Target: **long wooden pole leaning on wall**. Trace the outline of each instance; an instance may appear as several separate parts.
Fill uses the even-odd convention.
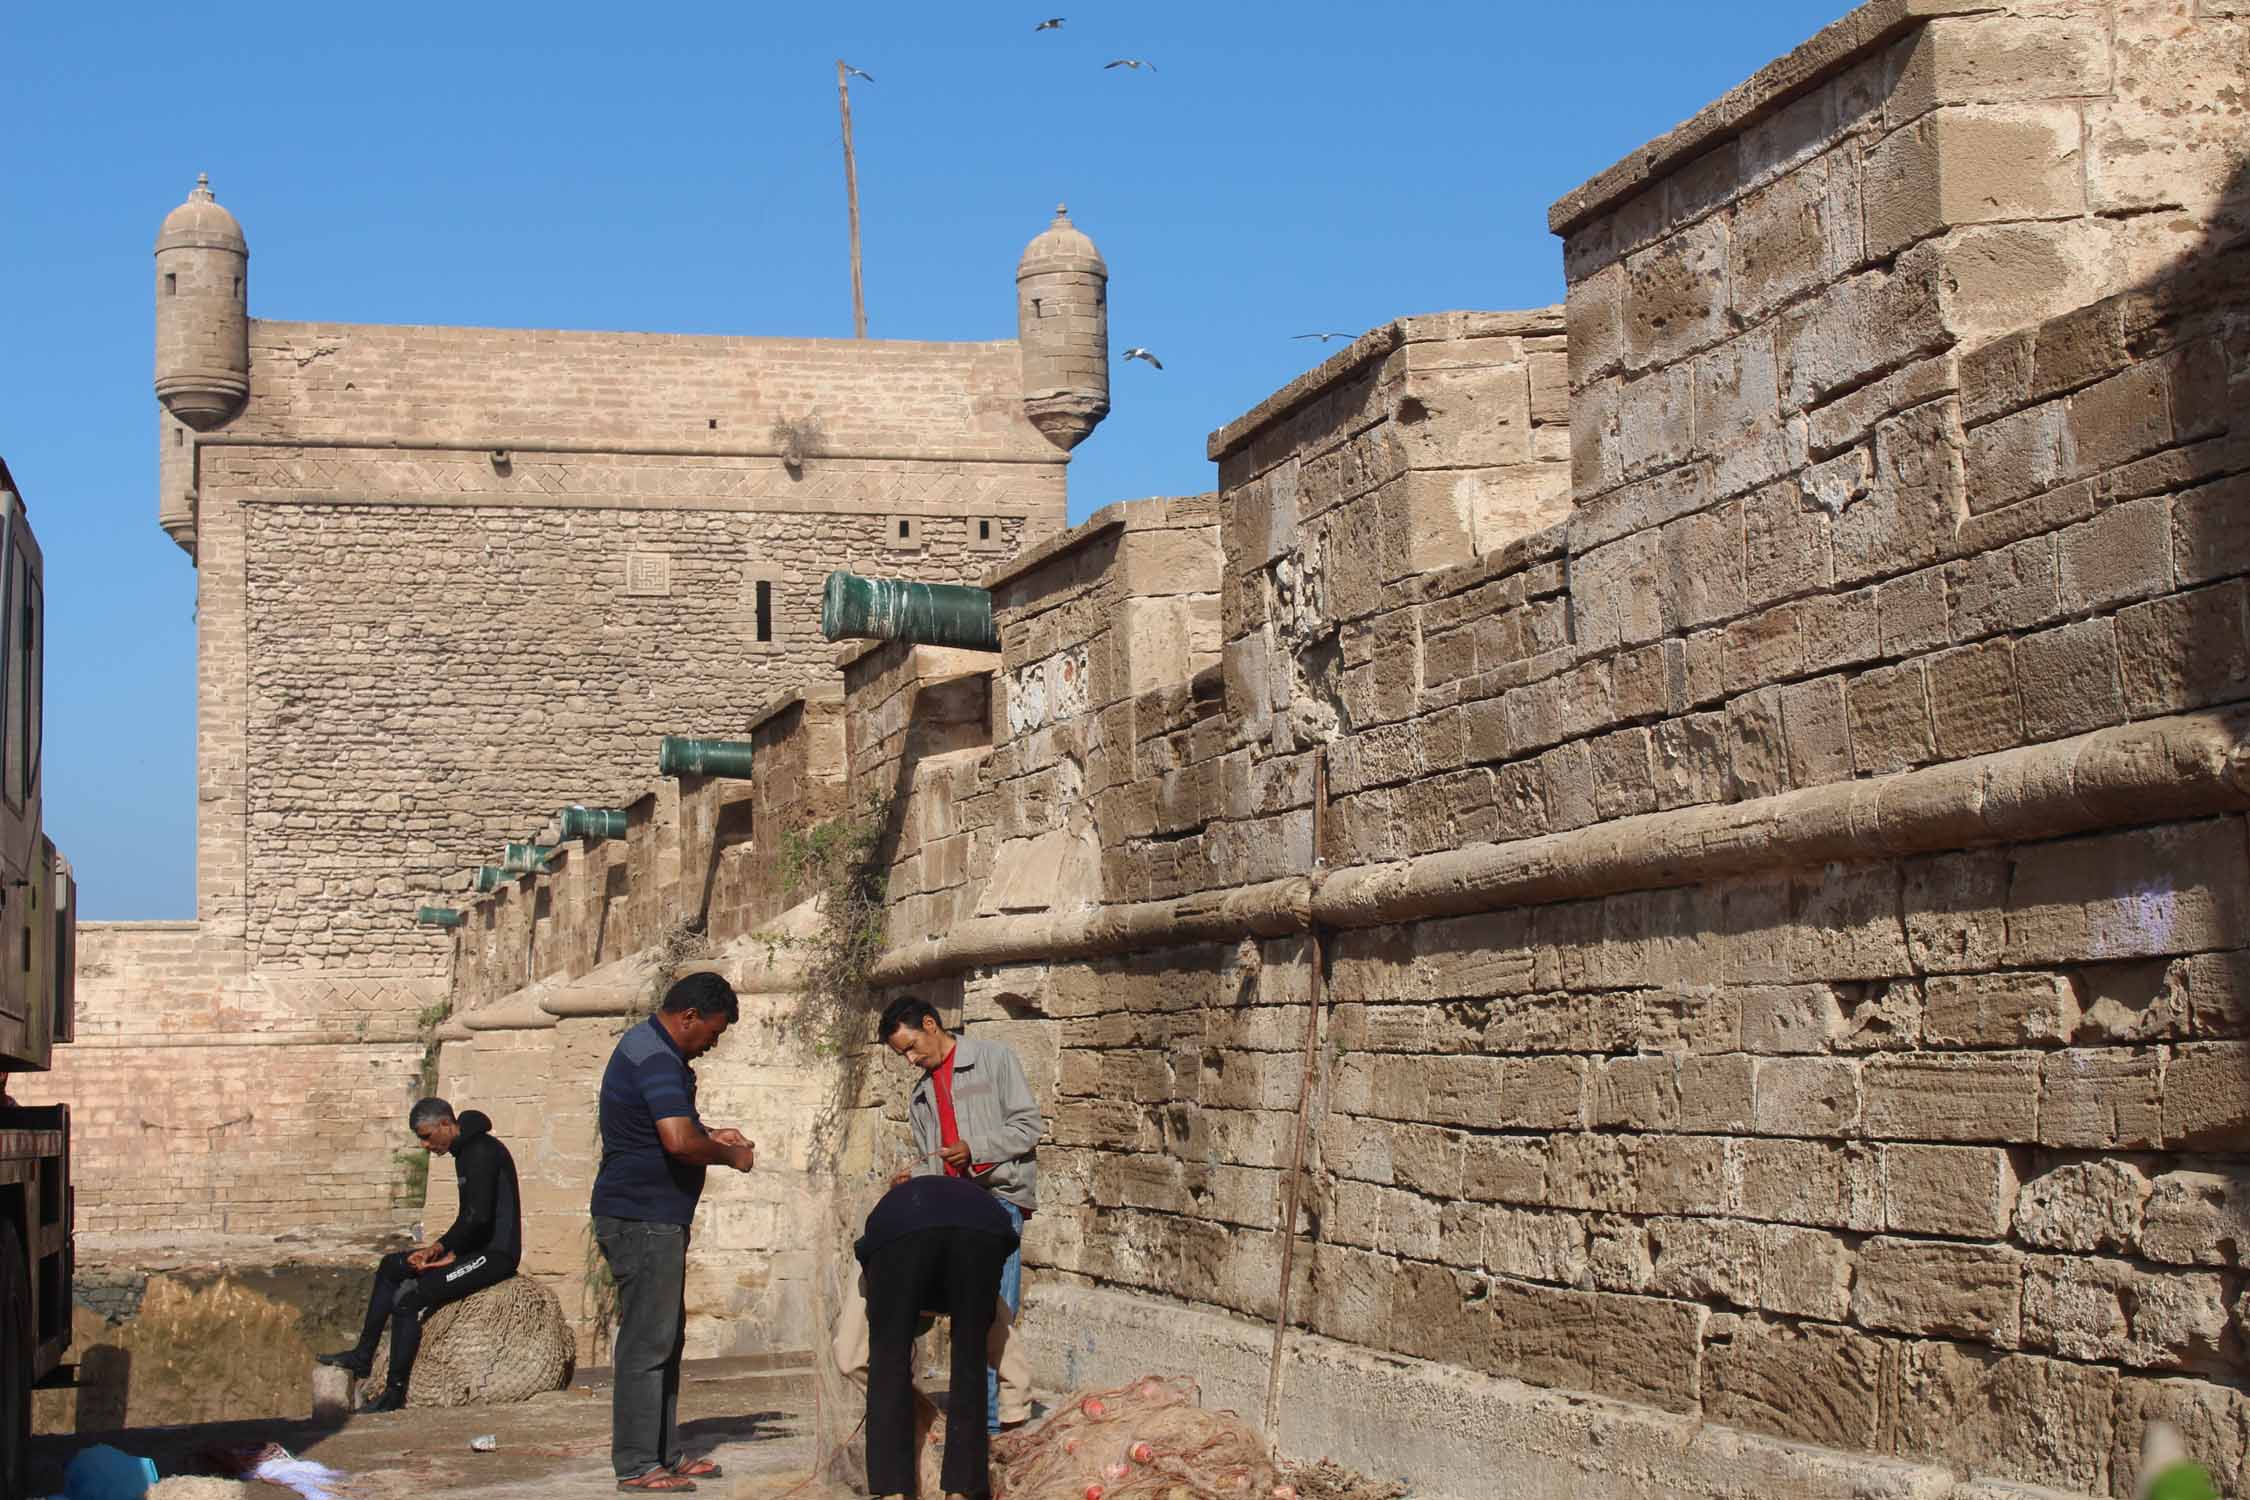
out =
[[[842,126],[842,138],[849,210],[850,262],[855,338],[864,339],[868,336],[862,283],[860,222],[848,81],[848,65],[839,58],[837,68]]]
[[[1282,1250],[1277,1304],[1264,1405],[1264,1431],[1269,1447],[1278,1449],[1278,1422],[1281,1375],[1291,1308],[1297,1228],[1311,1104],[1319,1054],[1320,1019],[1325,1000],[1323,927],[1312,922],[1307,936],[1307,1013],[1302,1044],[1302,1069],[1281,1226]],[[1317,884],[1324,861],[1324,839],[1328,793],[1327,747],[1323,744],[1315,756],[1312,802],[1312,878]]]

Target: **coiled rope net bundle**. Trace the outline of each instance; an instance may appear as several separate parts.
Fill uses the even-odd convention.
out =
[[[1032,1428],[1004,1435],[994,1443],[995,1500],[1241,1500],[1293,1500],[1294,1491],[1280,1482],[1258,1430],[1233,1412],[1202,1410],[1197,1385],[1190,1379],[1147,1376],[1117,1389],[1073,1395]]]

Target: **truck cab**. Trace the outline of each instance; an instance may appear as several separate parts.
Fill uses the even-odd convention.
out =
[[[8,1098],[5,1086],[14,1073],[48,1070],[55,1046],[73,1039],[76,894],[68,865],[44,834],[42,812],[43,668],[44,646],[43,563],[23,499],[4,462],[0,462],[0,753],[0,1497],[20,1495],[23,1458],[29,1438],[32,1387],[58,1373],[70,1342],[73,1214],[67,1105],[23,1106]]]

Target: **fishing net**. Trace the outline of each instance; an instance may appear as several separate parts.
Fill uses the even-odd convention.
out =
[[[421,1347],[409,1379],[408,1404],[417,1408],[517,1402],[567,1386],[574,1368],[575,1345],[554,1292],[530,1277],[517,1275],[434,1311],[423,1322]],[[388,1366],[390,1334],[386,1327],[360,1392],[369,1401],[382,1392]]]
[[[994,1446],[994,1500],[1262,1500],[1294,1500],[1295,1490],[1280,1482],[1259,1432],[1232,1411],[1204,1411],[1193,1380],[1147,1376],[1119,1389],[1073,1395],[1033,1427],[999,1437]]]

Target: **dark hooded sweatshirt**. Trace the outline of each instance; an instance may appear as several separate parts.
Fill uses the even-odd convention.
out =
[[[521,1244],[520,1199],[516,1169],[510,1151],[492,1134],[488,1115],[472,1109],[458,1116],[459,1135],[452,1152],[458,1182],[459,1214],[438,1242],[460,1261],[481,1254],[512,1267],[520,1262]]]

